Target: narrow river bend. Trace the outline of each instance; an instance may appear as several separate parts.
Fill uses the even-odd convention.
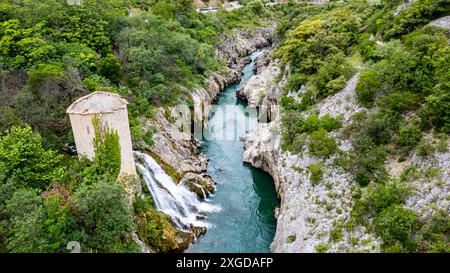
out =
[[[201,237],[184,252],[270,252],[269,248],[275,234],[276,222],[273,211],[278,204],[277,196],[272,178],[266,173],[242,162],[243,148],[243,142],[239,140],[239,136],[243,135],[245,131],[252,128],[257,122],[256,115],[248,114],[244,109],[246,103],[236,98],[236,89],[253,75],[254,60],[261,51],[257,51],[251,55],[252,62],[244,67],[241,82],[229,86],[221,92],[213,106],[217,109],[212,112],[208,124],[210,136],[202,140],[202,152],[210,159],[207,171],[217,183],[216,193],[212,196],[210,202],[221,207],[220,212],[208,214],[207,222],[212,224],[205,235]]]

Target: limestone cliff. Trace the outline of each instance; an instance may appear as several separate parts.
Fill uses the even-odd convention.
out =
[[[258,107],[262,104],[263,100],[266,96],[266,93],[270,88],[271,83],[275,80],[276,75],[278,75],[280,71],[278,65],[273,62],[269,62],[271,50],[265,50],[255,61],[254,69],[257,74],[250,78],[246,84],[240,87],[237,91],[237,96],[241,99],[248,102],[248,106],[254,108]]]
[[[316,252],[316,247],[321,244],[328,247],[330,252],[367,251],[376,251],[380,248],[378,241],[361,226],[354,227],[351,231],[345,231],[342,239],[339,243],[330,244],[330,231],[334,225],[343,224],[350,218],[349,212],[352,206],[352,202],[350,186],[352,180],[349,174],[337,169],[332,166],[332,158],[326,161],[326,170],[319,186],[311,183],[307,167],[312,163],[316,163],[318,159],[305,152],[299,155],[295,155],[282,151],[280,147],[280,136],[279,132],[280,120],[277,102],[280,96],[281,89],[285,82],[283,78],[279,83],[272,81],[266,95],[261,103],[262,115],[270,115],[269,123],[261,123],[245,136],[245,150],[243,160],[250,163],[254,166],[262,169],[272,175],[281,200],[280,206],[276,213],[277,219],[277,228],[275,237],[271,247],[272,252]],[[317,107],[320,116],[329,113],[334,115],[340,113],[348,120],[351,113],[359,110],[354,101],[354,89],[358,76],[356,75],[348,83],[344,90],[320,103]],[[266,67],[260,68],[262,74],[265,69],[275,71],[270,67],[276,64],[273,60]],[[342,149],[348,149],[349,144],[344,141],[340,144]],[[350,238],[358,238],[360,243],[356,243]],[[269,79],[275,79],[277,75],[270,75]]]
[[[256,77],[247,83],[243,90],[249,89],[250,85],[254,86],[263,85],[267,87],[265,96],[260,104],[261,116],[268,116],[267,123],[262,122],[245,135],[245,149],[243,160],[271,174],[282,202],[275,213],[277,220],[277,231],[270,251],[277,252],[315,252],[319,251],[336,252],[380,252],[380,240],[364,227],[353,222],[350,214],[353,204],[352,193],[355,186],[352,175],[334,164],[334,156],[324,162],[324,171],[322,180],[317,184],[312,183],[308,168],[310,164],[318,163],[319,159],[309,154],[305,149],[297,155],[282,150],[280,146],[280,111],[277,103],[285,80],[276,82],[277,74],[264,77]],[[422,220],[428,219],[438,211],[449,211],[448,193],[450,189],[450,152],[437,152],[425,157],[414,154],[407,160],[399,163],[397,158],[391,158],[386,163],[386,167],[391,177],[398,178],[402,172],[408,169],[416,170],[417,174],[408,185],[411,189],[411,193],[405,202],[405,206],[417,212]],[[320,116],[327,114],[334,116],[342,114],[344,127],[352,122],[351,116],[360,111],[370,111],[356,104],[355,95],[355,87],[360,74],[356,74],[347,83],[343,90],[321,101],[312,109],[304,112],[305,117],[313,111]],[[331,134],[338,140],[339,148],[344,151],[352,149],[351,143],[341,129]],[[269,71],[277,71],[270,68],[277,63],[273,60],[258,68],[259,76]],[[331,232],[335,227],[342,231],[340,240],[333,240]],[[298,93],[288,95],[298,100]],[[306,87],[302,87],[297,93],[304,92]],[[431,134],[428,141],[433,141]],[[270,83],[262,82],[270,79]]]

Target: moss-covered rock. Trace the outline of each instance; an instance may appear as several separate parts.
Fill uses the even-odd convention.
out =
[[[139,238],[154,252],[180,252],[187,248],[194,239],[194,235],[191,233],[187,233],[176,229],[170,217],[161,212],[157,211],[154,207],[151,198],[148,196],[137,197],[134,205],[135,215],[135,222],[136,232]]]
[[[162,160],[160,156],[153,152],[149,150],[146,151],[146,153],[151,156],[172,179],[177,183],[179,183],[182,177],[182,175],[176,171],[173,167]]]
[[[201,199],[208,197],[210,193],[214,192],[215,188],[214,187],[214,183],[211,177],[207,175],[202,176],[198,174],[192,173],[186,173],[181,182],[187,185],[191,191],[192,191],[197,194],[197,196]]]

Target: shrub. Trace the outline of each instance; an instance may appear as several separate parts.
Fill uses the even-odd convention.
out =
[[[335,242],[338,242],[342,240],[343,236],[343,234],[341,228],[337,227],[333,227],[330,232],[331,239]]]
[[[367,60],[372,58],[374,53],[377,48],[377,47],[374,36],[372,38],[370,33],[363,33],[358,39],[358,47],[359,51],[363,57]]]
[[[448,151],[448,142],[447,144],[448,136],[445,134],[439,134],[438,136],[438,140],[436,146],[437,151],[443,153],[447,151]]]
[[[292,152],[297,154],[301,152],[303,147],[307,142],[307,136],[303,134],[302,134],[295,136],[295,137],[293,141],[290,149]]]
[[[368,120],[364,123],[362,129],[362,133],[369,137],[374,144],[377,145],[385,144],[389,142],[394,134],[398,129],[402,117],[397,113],[388,110],[384,111],[380,111],[370,116]]]
[[[431,218],[430,222],[425,225],[421,228],[421,239],[419,242],[419,251],[423,251],[435,253],[446,253],[450,252],[450,246],[447,235],[450,231],[450,222],[448,218],[448,213],[441,210],[436,212],[434,216]]]
[[[289,96],[283,96],[280,100],[280,105],[282,106],[284,110],[292,110],[296,109],[297,105],[296,101],[293,97]]]
[[[21,185],[42,189],[48,186],[51,179],[56,179],[60,177],[62,173],[62,169],[57,166],[62,157],[51,150],[43,149],[41,136],[37,133],[33,133],[31,127],[27,126],[22,128],[13,126],[4,136],[0,138],[0,163],[5,165],[3,170],[8,177],[14,176]]]
[[[289,244],[293,243],[296,239],[296,235],[295,234],[293,235],[289,235],[287,238],[286,242]]]
[[[289,75],[285,88],[285,90],[289,91],[293,91],[295,92],[299,90],[304,83],[305,85],[307,81],[307,77],[304,75],[294,73]]]
[[[153,129],[148,129],[143,138],[146,144],[149,144],[147,145],[152,146],[154,143],[153,137],[154,131]]]
[[[310,178],[311,182],[313,185],[317,185],[318,182],[320,182],[323,176],[324,171],[323,168],[323,164],[320,162],[315,164],[310,164],[308,167],[308,169],[310,173]]]
[[[62,83],[64,75],[62,68],[56,65],[50,64],[40,64],[33,70],[29,72],[29,82],[30,86],[33,90],[37,90],[45,84],[51,81],[57,84]]]
[[[424,139],[422,139],[417,146],[415,150],[416,155],[419,156],[428,156],[434,153],[436,149],[437,148]]]
[[[431,95],[426,98],[425,106],[421,115],[422,126],[425,128],[428,128],[432,126],[436,127],[437,131],[444,133],[450,133],[450,91],[440,90],[442,92],[437,92]]]
[[[354,211],[360,216],[369,215],[376,215],[385,209],[393,205],[397,205],[403,203],[403,202],[409,194],[409,190],[400,184],[391,182],[387,184],[373,184],[369,186],[367,192],[364,196],[364,198],[355,201]]]
[[[327,136],[327,132],[324,128],[319,130],[311,133],[308,138],[309,143],[308,144],[308,148],[311,155],[327,158],[334,154],[338,151],[338,146],[334,137]]]
[[[413,126],[406,126],[401,128],[397,136],[397,142],[402,146],[409,147],[407,148],[412,148],[416,146],[420,141],[422,137],[420,130],[417,127]]]
[[[318,93],[316,88],[313,86],[308,87],[308,90],[301,95],[301,103],[296,107],[300,110],[304,110],[313,105],[317,102]]]
[[[326,253],[328,251],[329,247],[326,245],[322,243],[319,243],[319,244],[315,246],[315,251],[316,249],[317,253]]]
[[[448,13],[449,5],[446,0],[426,0],[424,1],[417,1],[413,3],[407,8],[403,10],[393,19],[392,24],[386,24],[386,29],[389,29],[384,33],[385,38],[397,37],[403,34],[408,33],[412,31],[417,27],[425,24],[432,19],[444,14]]]
[[[313,80],[318,91],[319,97],[325,97],[329,95],[333,94],[339,91],[344,88],[347,80],[353,73],[354,69],[347,62],[343,53],[339,53],[330,56],[325,59],[323,64],[318,70]]]
[[[342,115],[339,115],[335,117],[333,117],[329,114],[327,114],[323,116],[320,121],[320,127],[325,129],[326,131],[330,132],[335,130],[341,128],[342,124],[342,119],[343,119]]]
[[[313,113],[309,117],[304,120],[300,129],[300,132],[305,133],[310,133],[316,131],[320,129],[324,129],[328,132],[330,132],[341,127],[342,123],[341,121],[342,117],[340,116],[336,117],[333,117],[329,114],[324,115],[323,117],[319,118],[318,115]]]
[[[110,80],[114,83],[118,83],[123,75],[123,71],[121,67],[121,65],[117,57],[109,53],[106,57],[102,58],[102,59],[98,67],[98,73],[104,77]]]
[[[134,247],[131,241],[131,234],[133,227],[131,209],[128,203],[125,190],[118,184],[114,182],[100,181],[91,185],[84,185],[78,189],[73,198],[73,206],[76,208],[79,224],[83,231],[81,242],[89,249],[101,252],[121,252],[128,251]]]
[[[361,74],[358,82],[355,88],[356,93],[358,102],[364,106],[371,107],[373,103],[376,94],[382,90],[382,85],[383,81],[380,78],[379,74],[374,70],[368,70]]]
[[[372,178],[372,173],[369,171],[365,169],[358,169],[355,174],[354,178],[357,183],[361,186],[366,186],[371,182]]]
[[[394,245],[398,242],[408,251],[413,251],[415,248],[415,243],[412,235],[417,227],[418,223],[418,218],[415,212],[408,209],[403,208],[397,205],[393,205],[382,211],[374,220],[375,233],[382,239],[384,244],[388,246]]]
[[[376,99],[376,103],[381,107],[390,109],[394,111],[407,111],[414,110],[418,108],[420,104],[420,99],[419,95],[414,93],[408,92],[394,92],[389,95],[380,97]]]
[[[351,166],[347,167],[354,173],[355,180],[360,186],[365,186],[374,180],[376,181],[380,181],[384,179],[386,175],[386,171],[384,167],[384,163],[386,159],[386,150],[384,146],[378,146],[374,145],[370,138],[363,136],[358,136],[354,141],[353,145],[355,149],[355,153],[351,154],[349,159]]]

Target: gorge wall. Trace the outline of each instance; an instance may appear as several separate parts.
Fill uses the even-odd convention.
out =
[[[279,75],[278,60],[271,58],[269,51],[259,63],[257,74],[240,89],[239,96],[249,101],[252,106],[260,108],[260,124],[244,136],[245,144],[244,161],[271,174],[275,182],[277,191],[282,202],[276,212],[277,228],[275,237],[271,247],[271,252],[380,252],[381,240],[365,227],[352,221],[351,211],[354,203],[352,195],[356,186],[350,173],[333,164],[336,155],[324,161],[323,176],[318,184],[312,182],[308,166],[320,162],[319,158],[311,155],[304,148],[300,154],[293,154],[281,149],[280,131],[281,123],[279,101],[282,95],[282,89],[286,82],[286,78]],[[385,161],[386,168],[393,179],[399,179],[402,171],[413,168],[419,173],[415,179],[409,183],[411,194],[406,200],[405,206],[419,213],[421,219],[428,219],[438,211],[449,211],[449,202],[446,196],[450,188],[450,179],[448,171],[450,167],[450,152],[435,152],[427,157],[421,157],[414,154],[404,162],[398,163],[397,157]],[[370,110],[359,106],[356,102],[355,88],[360,73],[356,73],[346,84],[344,89],[316,104],[312,109],[304,111],[304,118],[315,112],[319,117],[328,114],[333,116],[343,115],[343,128],[352,123],[351,116],[357,112]],[[342,151],[349,151],[352,147],[349,137],[341,129],[331,134],[337,139],[339,147]],[[306,89],[303,85],[298,92],[286,94],[297,100]],[[341,239],[337,240],[333,239],[333,230],[339,230]],[[442,170],[437,176],[425,175],[434,170]]]
[[[166,109],[162,107],[157,110],[155,117],[146,121],[146,126],[155,128],[153,138],[154,143],[147,151],[172,178],[176,182],[182,182],[188,185],[200,198],[204,197],[202,192],[208,193],[214,190],[212,178],[206,172],[208,159],[200,151],[200,144],[191,131],[183,130],[182,125],[174,123],[177,113],[176,108]],[[225,87],[240,80],[243,67],[251,61],[247,56],[259,48],[269,46],[275,38],[275,25],[268,27],[249,30],[236,30],[230,35],[222,36],[223,43],[215,49],[215,56],[225,67],[224,71],[212,73],[205,81],[204,87],[199,87],[187,91],[192,98],[191,116],[194,120],[194,125],[200,127],[194,130],[206,128],[212,102]],[[199,184],[203,189],[198,189]],[[189,237],[178,239],[185,240]]]
[[[201,87],[192,90],[191,95],[193,103],[193,116],[196,124],[200,124],[205,127],[207,124],[211,102],[216,98],[217,94],[230,84],[239,81],[242,69],[249,61],[246,56],[257,49],[268,46],[275,39],[275,26],[265,28],[261,28],[253,30],[235,30],[233,34],[224,36],[222,45],[216,48],[216,58],[227,67],[225,73],[213,73],[205,82],[205,88]],[[157,130],[153,137],[155,144],[151,147],[150,152],[159,156],[161,161],[172,167],[177,174],[181,175],[180,179],[188,174],[196,176],[202,173],[206,170],[207,160],[199,151],[200,146],[196,139],[190,134],[183,131],[171,122],[171,116],[166,116],[164,108],[159,108],[155,120],[149,121],[149,125],[155,126]]]

